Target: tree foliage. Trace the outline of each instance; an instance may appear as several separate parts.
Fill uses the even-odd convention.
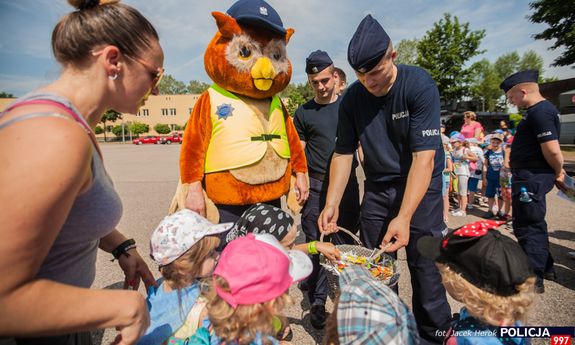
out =
[[[148,133],[149,131],[149,125],[147,124],[137,122],[133,122],[129,127],[130,131],[135,135],[139,135],[141,134]]]
[[[159,93],[164,95],[168,95],[185,94],[189,92],[184,82],[177,80],[172,76],[166,73],[162,79],[159,85]]]
[[[14,98],[14,95],[13,94],[2,91],[1,93],[0,91],[0,98]]]
[[[483,106],[481,106],[481,111],[490,111],[492,112],[497,110],[499,104],[499,100],[503,94],[499,87],[501,80],[496,71],[494,66],[486,59],[482,59],[472,65],[471,69],[473,70],[472,77],[473,75],[473,80],[470,86],[470,91],[473,99]]]
[[[124,134],[127,134],[128,130],[128,128],[121,128],[124,126],[120,125],[117,125],[112,128],[112,133],[118,137],[120,137],[122,136],[122,132],[124,132]]]
[[[98,126],[100,125],[96,126],[94,131],[96,135],[97,134],[101,134],[104,133],[104,129],[100,126]]]
[[[188,84],[187,87],[187,91],[192,94],[200,94],[202,93],[210,87],[210,84],[208,83],[203,82],[195,80],[191,80]]]
[[[520,55],[515,51],[505,54],[499,57],[496,61],[494,65],[495,70],[501,80],[512,74],[518,70],[520,61]]]
[[[543,64],[543,58],[533,50],[527,50],[523,55],[519,63],[519,67],[518,71],[528,70],[531,69],[535,69],[539,71],[539,81],[541,82],[544,71]]]
[[[552,66],[566,66],[573,65],[572,68],[575,68],[575,5],[572,0],[536,0],[529,4],[530,8],[534,11],[530,18],[533,23],[543,23],[548,25],[549,27],[540,33],[534,35],[534,39],[547,40],[556,40],[550,49],[554,50],[560,48],[564,48],[563,54],[553,61]]]
[[[305,83],[297,84],[291,83],[281,92],[279,96],[283,99],[288,98],[287,102],[286,107],[290,115],[293,116],[297,108],[309,100],[314,97],[313,91],[307,82]]]
[[[122,114],[112,109],[109,109],[102,117],[100,121],[103,124],[104,128],[108,128],[106,126],[106,122],[114,122],[120,119],[122,119]],[[104,141],[106,141],[107,140],[106,131],[104,131]]]
[[[460,23],[457,16],[452,17],[447,12],[442,19],[433,26],[419,42],[417,46],[418,52],[417,64],[427,70],[436,82],[441,96],[447,101],[452,101],[461,98],[466,92],[466,86],[471,80],[472,71],[470,67],[465,69],[465,64],[473,57],[484,52],[479,49],[481,41],[485,35],[485,30],[471,31],[468,23]]]
[[[417,48],[418,44],[418,40],[414,38],[415,39],[404,39],[399,42],[395,48],[397,55],[395,62],[396,64],[415,65],[417,64],[418,54],[418,50]]]
[[[159,123],[154,126],[154,129],[157,133],[162,134],[169,134],[171,131],[171,129],[169,125],[167,124],[163,124]]]

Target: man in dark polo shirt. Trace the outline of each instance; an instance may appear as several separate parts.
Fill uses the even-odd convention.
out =
[[[348,61],[359,79],[349,87],[341,102],[335,151],[330,170],[330,181],[326,203],[319,220],[320,230],[328,233],[336,230],[335,223],[338,218],[337,208],[352,166],[353,154],[359,141],[364,152],[365,192],[362,202],[360,221],[360,233],[364,244],[372,249],[383,245],[392,254],[405,246],[413,291],[413,310],[423,344],[442,343],[442,331],[450,328],[451,312],[438,271],[433,262],[419,255],[416,245],[418,239],[425,235],[441,236],[446,227],[443,221],[442,176],[444,157],[440,134],[440,102],[437,87],[428,73],[419,67],[393,64],[397,53],[393,50],[390,38],[377,21],[368,15],[359,25],[348,46]]]
[[[526,110],[524,117],[518,124],[511,148],[510,161],[512,172],[512,193],[513,225],[514,233],[523,249],[528,256],[537,278],[536,283],[536,292],[544,293],[544,279],[555,280],[555,274],[553,266],[554,261],[549,250],[549,245],[547,225],[545,220],[546,208],[546,195],[552,188],[555,183],[559,189],[565,189],[564,181],[563,158],[559,143],[560,127],[559,112],[553,104],[547,100],[540,94],[537,82],[538,78],[538,70],[529,70],[516,73],[506,78],[499,87],[504,90],[509,103]],[[521,198],[521,188],[526,190],[527,196]]]
[[[314,98],[298,108],[295,113],[294,123],[306,155],[310,180],[310,189],[308,198],[302,210],[302,228],[306,236],[306,242],[319,241],[320,234],[317,221],[320,213],[325,204],[325,198],[327,193],[329,164],[335,145],[340,99],[337,93],[338,87],[333,62],[326,52],[319,50],[311,53],[306,60],[306,71],[309,83],[314,90]],[[327,279],[325,270],[319,265],[319,255],[312,255],[314,270],[306,282],[311,309],[310,314],[310,322],[314,328],[320,329],[324,327],[326,318],[325,305],[328,293]],[[339,208],[341,216],[338,220],[339,225],[355,233],[359,223],[359,190],[355,170],[353,170],[346,187],[343,198]],[[349,237],[334,233],[329,240],[336,244],[353,243]]]

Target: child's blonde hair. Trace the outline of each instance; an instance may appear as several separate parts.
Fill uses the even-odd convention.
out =
[[[160,271],[166,283],[173,289],[181,289],[191,285],[196,279],[200,277],[204,261],[210,257],[219,245],[220,241],[217,236],[205,236],[189,249],[181,256],[169,264],[160,267]]]
[[[287,291],[282,295],[270,301],[248,305],[238,305],[235,309],[218,295],[213,284],[217,284],[219,288],[230,293],[230,288],[228,283],[223,277],[215,276],[213,280],[209,280],[209,289],[207,296],[210,301],[207,306],[209,318],[217,336],[223,341],[237,341],[239,345],[248,344],[254,340],[259,332],[262,337],[262,341],[266,344],[271,343],[264,335],[275,335],[273,323],[274,318],[284,307],[292,302]]]
[[[535,296],[534,291],[535,277],[528,277],[525,282],[516,287],[518,293],[511,296],[499,296],[483,290],[467,281],[458,273],[454,271],[445,264],[436,263],[442,276],[443,284],[450,295],[456,300],[465,304],[467,311],[474,317],[484,322],[495,326],[499,326],[503,323],[511,324],[517,321],[524,321]]]

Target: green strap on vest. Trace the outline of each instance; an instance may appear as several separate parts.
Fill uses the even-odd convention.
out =
[[[281,136],[277,134],[261,134],[263,135],[251,137],[251,141],[271,141],[274,139],[281,139]]]

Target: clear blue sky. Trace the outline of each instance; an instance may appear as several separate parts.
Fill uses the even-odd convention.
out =
[[[569,67],[557,68],[548,67],[560,52],[547,50],[553,42],[533,40],[532,35],[542,31],[546,26],[531,23],[527,17],[530,13],[527,0],[369,0],[332,0],[328,1],[312,0],[267,0],[281,15],[285,27],[294,27],[295,33],[288,45],[288,53],[293,65],[293,81],[302,83],[306,79],[304,70],[305,58],[312,50],[321,49],[327,51],[337,65],[343,68],[351,80],[355,79],[346,59],[347,45],[357,25],[366,14],[371,14],[381,23],[395,43],[403,39],[420,38],[447,12],[459,17],[461,22],[469,22],[472,30],[486,29],[486,35],[480,48],[487,51],[473,60],[486,58],[493,62],[501,55],[514,51],[521,54],[531,48],[544,57],[544,76],[555,76],[561,79],[575,77],[575,70]],[[19,96],[58,77],[59,67],[51,56],[50,35],[59,18],[74,9],[64,0],[0,0],[0,91],[9,92]],[[205,48],[216,31],[215,21],[211,15],[212,11],[226,12],[234,0],[215,1],[179,0],[126,0],[122,1],[138,8],[157,28],[166,57],[165,62],[167,73],[184,82],[194,79],[209,82],[203,66],[203,56]]]

